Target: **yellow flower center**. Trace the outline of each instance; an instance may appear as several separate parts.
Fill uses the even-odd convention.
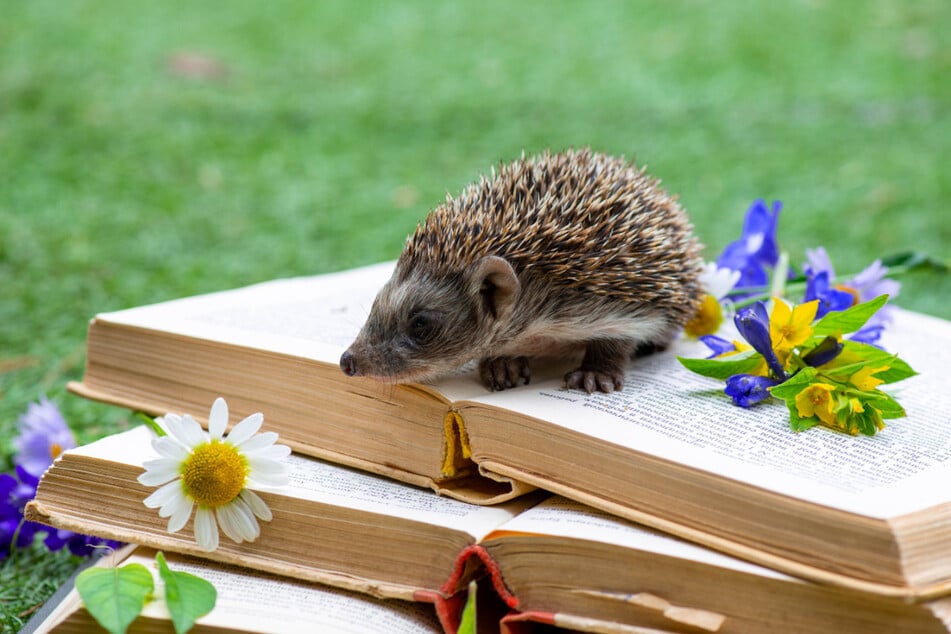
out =
[[[58,443],[54,442],[50,444],[49,451],[51,459],[56,459],[63,451],[63,447]]]
[[[705,295],[702,303],[698,311],[695,315],[685,326],[685,333],[689,336],[698,337],[715,333],[718,329],[723,320],[722,310],[720,304],[716,298],[710,295]]]
[[[182,463],[181,472],[185,493],[201,506],[216,508],[234,500],[244,487],[250,469],[244,456],[232,445],[216,440],[212,440],[195,448],[190,456]]]

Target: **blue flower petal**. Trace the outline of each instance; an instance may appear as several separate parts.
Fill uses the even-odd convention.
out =
[[[713,358],[725,353],[736,350],[734,343],[726,339],[713,335],[705,335],[697,338],[702,342],[713,352],[708,358]]]
[[[734,322],[739,332],[753,348],[763,356],[771,372],[780,380],[786,380],[786,375],[772,347],[769,326],[769,317],[764,303],[759,301],[742,309],[735,315]]]
[[[725,393],[732,398],[734,404],[747,408],[765,400],[771,396],[768,388],[776,385],[780,382],[771,378],[744,374],[730,376],[726,382]]]

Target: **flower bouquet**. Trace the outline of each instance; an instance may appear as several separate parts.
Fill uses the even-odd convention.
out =
[[[877,345],[881,335],[892,319],[892,310],[885,302],[899,292],[900,284],[885,275],[928,266],[944,269],[942,264],[918,255],[905,255],[890,259],[888,267],[878,259],[858,275],[838,278],[824,249],[807,250],[807,261],[799,275],[790,267],[788,256],[779,250],[775,236],[781,204],[775,201],[770,208],[759,199],[748,210],[740,239],[728,245],[716,262],[708,265],[702,279],[707,293],[698,312],[685,328],[686,334],[699,338],[713,353],[705,359],[678,358],[685,367],[698,374],[725,381],[725,392],[737,406],[750,407],[771,398],[783,399],[788,407],[791,427],[798,432],[819,425],[846,433],[873,435],[885,426],[884,421],[906,415],[900,404],[878,386],[899,381],[916,374],[906,362]],[[738,338],[728,339],[715,334],[726,315],[732,315]]]

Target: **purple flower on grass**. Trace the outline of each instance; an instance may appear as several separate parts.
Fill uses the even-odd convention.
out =
[[[713,352],[706,358],[710,359],[726,353],[735,351],[736,347],[733,342],[715,335],[705,335],[698,338]]]
[[[769,318],[765,305],[762,301],[758,301],[753,304],[742,309],[734,316],[734,322],[739,332],[753,348],[763,356],[770,370],[777,379],[785,381],[787,376],[772,347],[770,332]]]
[[[45,533],[44,543],[49,550],[56,551],[66,547],[75,555],[86,556],[92,553],[95,546],[104,544],[114,548],[120,546],[119,542],[51,528],[37,523],[24,521],[23,515],[26,504],[35,497],[40,477],[62,451],[76,446],[75,439],[55,404],[43,397],[39,403],[30,404],[25,414],[20,417],[20,433],[13,441],[17,451],[15,458],[16,468],[16,477],[10,474],[0,474],[0,559],[5,558],[13,547],[25,547],[32,544],[37,533]]]
[[[769,209],[764,201],[758,198],[749,208],[746,215],[740,239],[728,244],[716,262],[718,267],[740,272],[740,278],[733,288],[740,289],[766,286],[769,282],[768,268],[776,267],[779,257],[776,235],[778,216],[783,204],[779,201],[774,201]]]
[[[35,523],[23,521],[23,510],[26,503],[35,495],[35,488],[24,484],[9,473],[0,474],[0,561],[9,555],[12,549],[28,546],[33,543],[35,534],[41,526]],[[21,474],[23,470],[18,468],[17,473]]]
[[[13,444],[17,451],[13,461],[35,476],[40,477],[59,454],[76,446],[75,438],[55,404],[44,397],[37,403],[31,403],[19,420],[19,433]]]
[[[767,399],[772,395],[767,389],[780,383],[772,378],[743,374],[731,376],[727,379],[724,391],[730,397],[736,405],[747,408]]]

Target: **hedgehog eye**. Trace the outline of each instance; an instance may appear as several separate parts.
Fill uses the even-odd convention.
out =
[[[424,344],[429,342],[437,332],[438,316],[434,311],[418,311],[412,314],[408,322],[407,331],[407,335],[418,344]]]

